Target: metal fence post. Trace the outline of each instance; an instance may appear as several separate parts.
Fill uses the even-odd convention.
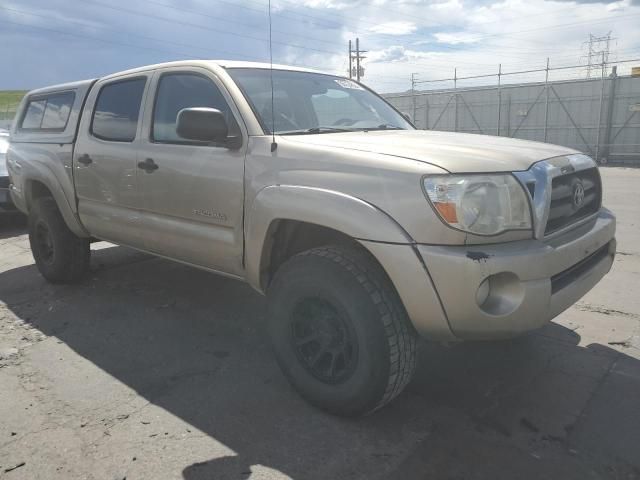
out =
[[[613,112],[615,104],[615,100],[617,77],[617,66],[613,66],[611,76],[610,74],[607,108],[607,116],[605,122],[604,143],[601,156],[604,161],[608,160],[611,148],[611,132],[612,128]]]
[[[427,95],[424,96],[425,100],[425,130],[429,130],[429,106],[430,108],[428,97]]]
[[[511,137],[511,94],[509,94],[507,98],[507,127],[506,125],[507,133],[507,137]]]
[[[454,97],[455,101],[454,106],[454,131],[457,132],[458,130],[458,103],[457,82],[457,68],[458,67],[454,68]]]
[[[497,122],[496,135],[500,137],[501,111],[501,64],[499,64],[498,76],[497,95]]]
[[[600,151],[601,129],[602,112],[604,96],[605,74],[605,52],[602,52],[602,58],[601,81],[600,103],[599,107],[597,127],[597,134],[595,155],[595,159],[598,164],[600,161]]]
[[[545,107],[544,128],[544,142],[547,142],[548,133],[548,120],[549,98],[549,90],[548,86],[549,74],[549,57],[547,57],[547,60],[545,72],[546,72],[545,77],[545,86],[544,86],[546,98],[545,99]]]
[[[412,102],[413,110],[412,115],[412,119],[413,123],[417,126],[416,111],[417,110],[416,103],[416,99],[415,88],[416,82],[415,78],[416,74],[412,72],[411,77],[411,84]]]

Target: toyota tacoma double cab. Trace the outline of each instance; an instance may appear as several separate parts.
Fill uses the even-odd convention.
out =
[[[564,147],[500,137],[417,130],[402,114],[364,85],[347,78],[294,67],[230,61],[183,61],[143,67],[105,77],[34,90],[24,97],[11,130],[7,161],[13,203],[29,217],[29,241],[38,270],[50,282],[80,281],[90,265],[90,243],[97,238],[241,280],[268,297],[268,330],[278,363],[291,383],[307,401],[334,414],[355,416],[374,412],[397,396],[410,381],[416,365],[416,338],[446,342],[507,338],[542,327],[584,295],[611,269],[615,252],[615,217],[601,205],[602,187],[598,167],[589,156]]]

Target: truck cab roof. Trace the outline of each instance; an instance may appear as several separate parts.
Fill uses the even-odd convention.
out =
[[[202,67],[210,69],[214,71],[221,69],[236,68],[247,68],[268,69],[272,67],[269,63],[259,62],[238,61],[228,60],[185,60],[183,61],[176,61],[150,65],[136,68],[114,73],[102,78],[118,77],[122,75],[169,67]],[[327,73],[321,71],[307,68],[278,64],[273,64],[273,70],[281,70],[296,71],[318,73]]]
[[[50,93],[55,91],[74,90],[85,87],[89,87],[98,80],[113,78],[123,75],[157,69],[170,67],[191,66],[197,66],[209,68],[214,70],[232,68],[247,68],[268,69],[272,67],[269,63],[261,62],[240,61],[228,60],[185,60],[183,61],[175,61],[149,65],[121,71],[109,74],[103,77],[65,83],[45,87],[33,90],[28,93],[28,96]],[[318,70],[295,66],[279,64],[273,64],[273,70],[282,70],[306,72],[321,73],[327,73]]]

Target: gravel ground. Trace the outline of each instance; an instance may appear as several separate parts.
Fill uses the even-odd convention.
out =
[[[304,403],[288,385],[273,360],[263,330],[265,300],[241,283],[103,243],[93,245],[92,274],[79,286],[48,285],[33,266],[24,224],[18,219],[0,219],[0,479],[67,479],[323,479],[640,479],[640,189],[640,169],[604,168],[605,202],[618,216],[618,254],[612,272],[588,295],[542,330],[513,341],[442,346],[424,342],[420,347],[417,375],[406,391],[389,407],[366,419],[346,420],[328,416]]]

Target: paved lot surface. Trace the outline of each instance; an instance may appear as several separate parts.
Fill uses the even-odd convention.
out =
[[[417,374],[411,386],[390,407],[369,418],[353,421],[330,417],[306,405],[287,384],[273,360],[263,332],[264,300],[243,284],[106,244],[95,244],[90,278],[80,286],[53,286],[44,282],[33,265],[23,224],[5,221],[0,228],[0,479],[297,479],[636,479],[640,478],[640,189],[640,170],[603,168],[607,205],[619,215],[618,254],[611,274],[575,306],[539,332],[511,342],[465,344],[448,347],[422,343]]]

